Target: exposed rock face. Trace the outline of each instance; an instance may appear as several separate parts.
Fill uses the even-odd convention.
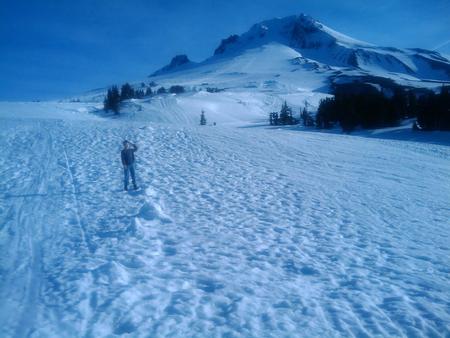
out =
[[[224,53],[228,45],[229,45],[233,44],[238,41],[239,37],[238,35],[232,35],[225,39],[222,39],[221,44],[216,49],[214,53],[214,55],[216,55]]]
[[[187,56],[188,55],[183,54],[182,55],[178,55],[174,57],[171,61],[169,65],[169,67],[177,67],[187,63],[191,62]]]
[[[180,55],[176,55],[176,56],[172,58],[171,62],[167,65],[153,73],[151,76],[162,75],[160,74],[167,73],[184,68],[189,65],[196,64],[189,60],[189,59],[186,54],[182,54]]]

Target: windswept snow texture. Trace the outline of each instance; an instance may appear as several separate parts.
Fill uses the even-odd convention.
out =
[[[244,120],[237,128],[238,115],[229,118],[230,124],[200,127],[190,116],[184,116],[179,104],[196,106],[195,96],[178,100],[169,96],[150,107],[144,105],[138,118],[105,119],[86,112],[88,105],[63,103],[0,104],[0,328],[0,337],[351,337],[384,336],[407,337],[448,337],[450,333],[450,208],[450,147],[431,143],[257,127]],[[122,192],[122,173],[119,154],[122,139],[134,140],[139,146],[137,157],[138,192]],[[215,105],[227,104],[231,99],[224,96]],[[178,119],[177,124],[165,119],[166,114]]]

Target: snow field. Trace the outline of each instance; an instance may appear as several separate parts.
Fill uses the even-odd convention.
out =
[[[2,119],[0,166],[1,170],[0,246],[3,253],[0,262],[0,324],[6,337],[80,336],[95,337],[116,335],[145,336],[444,336],[449,334],[449,220],[448,197],[450,192],[448,166],[450,156],[449,147],[421,143],[261,128],[209,127],[95,119],[82,120]],[[119,151],[123,138],[135,141],[140,147],[137,157],[138,192],[123,193]]]

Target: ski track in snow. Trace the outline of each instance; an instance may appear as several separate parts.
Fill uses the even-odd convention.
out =
[[[257,128],[193,127],[141,122],[100,121],[24,120],[2,119],[0,165],[0,247],[3,254],[0,260],[0,323],[2,337],[100,337],[127,334],[132,337],[177,336],[233,337],[342,336],[450,336],[450,231],[449,227],[450,153],[449,147],[419,143],[361,138],[349,136]],[[137,155],[137,176],[139,191],[122,192],[122,172],[119,155],[121,142],[125,137],[139,144]]]

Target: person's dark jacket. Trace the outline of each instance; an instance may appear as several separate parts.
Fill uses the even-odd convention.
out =
[[[130,147],[127,149],[123,149],[121,152],[121,156],[122,164],[125,166],[133,164],[135,160],[134,153],[138,149],[136,145],[130,144]]]

